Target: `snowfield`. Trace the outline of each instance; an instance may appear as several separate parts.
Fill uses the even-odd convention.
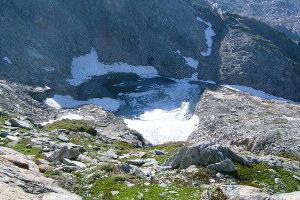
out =
[[[277,100],[284,101],[288,102],[295,103],[294,101],[290,100],[280,97],[274,96],[272,95],[259,90],[254,89],[250,87],[237,85],[222,85],[222,86],[227,88],[230,89],[237,91],[247,92],[258,97],[259,97],[270,100]]]
[[[52,107],[57,109],[68,108],[77,108],[83,105],[92,104],[98,105],[110,111],[117,111],[121,105],[123,103],[120,101],[115,99],[107,98],[96,98],[90,99],[86,101],[81,101],[73,99],[71,96],[54,95],[54,97],[52,98],[48,98],[43,102],[46,104]]]
[[[159,75],[157,71],[154,67],[150,66],[133,66],[126,63],[115,63],[111,65],[107,65],[103,63],[99,62],[97,53],[93,48],[91,52],[91,53],[78,57],[73,58],[71,69],[72,79],[67,79],[67,80],[71,85],[76,86],[77,86],[86,81],[90,79],[94,76],[104,75],[110,73],[115,72],[134,73],[140,76],[141,77],[151,77]]]

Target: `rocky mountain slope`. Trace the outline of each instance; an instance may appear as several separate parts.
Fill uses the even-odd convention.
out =
[[[252,17],[261,21],[263,21],[269,24],[275,28],[285,33],[291,38],[295,40],[300,41],[300,14],[299,16],[300,10],[300,5],[299,1],[295,0],[290,0],[286,1],[280,0],[272,0],[262,1],[248,0],[244,1],[232,0],[221,0],[223,1],[215,0],[207,0],[214,8],[219,9],[223,11],[228,11],[239,14],[245,16]]]
[[[207,1],[185,0],[143,0],[139,1],[123,0],[92,0],[86,1],[42,0],[1,0],[0,5],[0,171],[0,189],[0,199],[55,199],[63,197],[67,199],[243,199],[299,199],[300,171],[300,106],[295,102],[300,102],[300,46],[283,33],[260,21],[236,14],[220,12]],[[129,121],[138,119],[152,126],[161,125],[150,130],[164,132],[166,141],[174,128],[191,119],[182,129],[194,130],[187,141],[161,144],[154,146],[146,140],[142,134],[130,128]],[[140,115],[132,115],[124,119],[116,115],[122,107],[139,110]],[[268,100],[232,88],[242,86],[276,100]],[[261,5],[251,2],[251,10]],[[106,102],[103,107],[99,106],[99,101]],[[123,102],[129,98],[130,106]],[[107,111],[109,106],[114,113]],[[166,118],[155,119],[160,115]]]
[[[262,23],[242,17],[233,15],[221,15],[192,1],[187,0],[165,1],[142,1],[138,3],[129,1],[117,1],[95,0],[87,2],[66,2],[61,0],[47,1],[10,1],[6,0],[1,2],[1,14],[0,23],[2,28],[0,34],[1,49],[0,54],[1,79],[11,82],[43,87],[48,86],[56,93],[63,94],[70,94],[76,98],[77,92],[66,80],[72,78],[71,69],[73,58],[90,53],[92,48],[97,52],[99,62],[109,64],[120,62],[135,66],[154,66],[160,75],[180,78],[189,77],[197,71],[199,79],[210,80],[220,83],[246,85],[276,95],[295,100],[300,102],[299,91],[299,46],[282,34]],[[207,52],[209,48],[205,30],[209,29],[208,21],[211,25],[215,35],[212,39],[211,56],[202,55],[201,52]],[[189,66],[183,57],[195,59],[199,64],[194,68]]]
[[[1,173],[0,182],[4,189],[0,191],[0,199],[55,199],[59,196],[69,199],[165,199],[240,199],[248,198],[253,199],[297,199],[299,195],[299,189],[300,179],[299,175],[300,163],[296,160],[273,156],[257,156],[248,152],[236,153],[226,146],[217,145],[213,142],[200,143],[193,145],[184,142],[170,143],[153,147],[137,148],[133,141],[123,142],[112,136],[108,140],[88,130],[88,124],[78,121],[59,121],[41,128],[36,127],[27,118],[20,116],[6,116],[1,118],[1,143],[4,147],[0,146],[0,169]]]
[[[193,143],[201,141],[213,141],[220,144],[234,146],[238,151],[245,150],[262,155],[266,155],[270,154],[277,155],[288,155],[300,158],[300,153],[299,145],[300,129],[299,125],[300,109],[299,105],[275,100],[266,100],[249,94],[240,92],[225,88],[221,88],[214,90],[207,90],[202,94],[201,99],[197,106],[196,111],[199,118],[198,130],[192,133],[189,137],[188,141]]]

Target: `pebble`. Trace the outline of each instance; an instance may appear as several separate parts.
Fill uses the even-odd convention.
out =
[[[297,175],[293,175],[293,178],[300,181],[300,177],[296,176]]]
[[[135,185],[127,181],[126,181],[123,183],[127,185],[127,187],[133,187]]]
[[[166,196],[167,194],[167,192],[164,192],[160,193],[160,196]]]
[[[9,135],[5,137],[8,139],[14,141],[18,141],[21,139],[19,137],[15,136],[13,136]]]
[[[97,146],[95,146],[94,145],[93,150],[97,151],[101,150],[101,148]]]
[[[67,137],[63,136],[58,136],[58,139],[63,142],[68,142],[69,140]]]
[[[146,163],[142,160],[128,160],[127,163],[138,166],[141,166]]]
[[[157,185],[160,187],[164,187],[163,188],[167,187],[167,184],[165,183],[161,183]]]
[[[165,155],[166,153],[166,152],[159,150],[155,149],[155,151],[154,151],[156,155]]]
[[[120,193],[118,192],[120,191],[111,191],[112,196],[114,196]]]
[[[285,185],[282,180],[283,179],[278,178],[274,178],[276,179],[274,180],[276,184],[278,184],[280,186],[285,186]]]
[[[217,177],[221,179],[222,178],[224,178],[224,175],[220,173],[217,173],[216,176]]]

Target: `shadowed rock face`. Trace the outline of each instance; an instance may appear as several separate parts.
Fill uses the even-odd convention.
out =
[[[70,76],[71,58],[89,53],[93,47],[97,52],[100,60],[106,63],[124,62],[134,65],[152,65],[156,66],[160,74],[178,77],[190,77],[194,71],[185,65],[184,59],[174,52],[179,49],[184,55],[197,58],[201,52],[206,50],[206,39],[204,35],[205,24],[195,20],[199,13],[185,1],[180,0],[172,1],[132,1],[128,0],[118,1],[96,0],[85,2],[66,2],[61,0],[47,1],[30,0],[25,2],[19,1],[2,1],[0,11],[2,15],[0,21],[2,29],[0,33],[1,41],[1,46],[11,48],[2,48],[0,54],[2,58],[6,56],[12,60],[11,70],[4,70],[3,77],[32,84],[43,84],[54,85],[58,83],[52,83],[53,79],[68,86],[62,81]],[[19,69],[26,78],[17,79],[13,72]],[[48,73],[44,67],[51,67],[56,70]],[[4,65],[9,64],[2,60]],[[62,85],[59,90],[64,90]]]
[[[285,1],[281,0],[271,0],[263,1],[247,0],[243,1],[235,0],[221,0],[223,1],[215,0],[205,0],[206,2],[213,3],[215,8],[224,10],[236,13],[241,15],[246,16],[252,17],[265,22],[271,25],[277,29],[287,34],[292,39],[300,41],[300,18],[299,14],[300,10],[300,2],[296,0],[289,0]],[[202,2],[202,0],[194,0],[197,1]]]
[[[4,0],[0,3],[0,69],[0,79],[12,82],[37,86],[48,86],[53,89],[52,93],[76,96],[76,89],[65,80],[71,78],[71,66],[73,58],[90,53],[93,47],[97,53],[100,62],[111,64],[117,62],[123,62],[132,65],[154,66],[160,75],[179,78],[190,77],[193,73],[198,72],[198,79],[213,80],[218,83],[246,85],[273,94],[298,101],[300,101],[299,91],[300,83],[299,46],[282,34],[262,23],[234,15],[221,15],[190,0],[168,0],[164,1],[154,0],[149,1],[115,0],[66,1],[62,0],[44,1],[33,0],[25,1],[16,0],[12,1]],[[197,16],[211,24],[216,36],[213,37],[212,54],[208,56],[202,56],[201,52],[207,51],[207,40],[204,33],[209,25],[197,20]],[[187,65],[182,55],[199,61],[198,69],[195,69]],[[177,54],[176,50],[180,50],[181,55]]]

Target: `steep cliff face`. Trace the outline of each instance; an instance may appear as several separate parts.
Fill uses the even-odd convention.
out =
[[[1,10],[1,58],[7,57],[12,61],[11,65],[1,59],[1,63],[3,74],[12,80],[32,84],[46,84],[54,86],[53,81],[63,83],[64,79],[70,77],[70,69],[72,58],[78,56],[89,53],[93,47],[97,52],[100,61],[107,63],[124,62],[134,65],[151,65],[156,67],[160,74],[174,76],[179,78],[191,76],[194,70],[185,65],[185,60],[175,52],[179,49],[184,56],[198,58],[201,52],[207,49],[204,32],[206,25],[195,19],[201,14],[185,1],[142,1],[138,2],[126,1],[106,1],[108,0],[81,2],[65,2],[60,0],[52,1],[31,1],[1,1]],[[19,75],[15,71],[22,72],[21,81]]]
[[[190,77],[198,71],[198,78],[202,80],[213,80],[218,83],[245,85],[300,102],[299,89],[299,61],[300,49],[298,45],[265,24],[247,20],[246,18],[233,15],[223,15],[216,12],[191,0],[141,1],[124,0],[120,1],[97,0],[83,1],[65,1],[61,0],[43,1],[31,0],[27,1],[15,0],[3,0],[0,4],[0,68],[1,72],[0,79],[12,82],[36,86],[50,86],[55,93],[65,95],[69,94],[76,96],[76,88],[70,85],[66,80],[72,78],[71,69],[73,58],[90,53],[93,48],[97,54],[99,62],[109,64],[120,62],[135,66],[154,66],[160,75],[179,78]],[[195,67],[190,66],[185,58],[190,58],[198,62]]]
[[[300,79],[300,67],[299,63],[300,59],[300,50],[299,46],[287,38],[284,34],[280,33],[260,22],[240,17],[227,14],[226,17],[226,21],[230,23],[223,40],[220,45],[220,56],[221,60],[220,69],[220,81],[225,84],[244,85],[268,92],[276,96],[284,96],[299,101],[298,92],[300,89],[299,83]]]
[[[265,22],[288,35],[292,39],[300,41],[300,14],[299,16],[300,8],[300,2],[296,0],[267,0],[263,1],[247,0],[243,1],[235,0],[206,0],[207,3],[211,3],[215,8],[220,9],[224,11],[228,11],[239,14],[245,16],[251,17]],[[196,0],[199,1],[203,0]]]

